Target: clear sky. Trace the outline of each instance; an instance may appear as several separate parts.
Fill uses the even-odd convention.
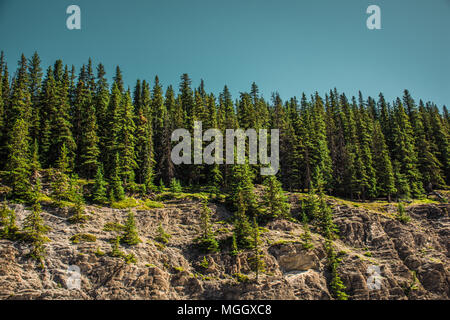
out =
[[[380,91],[390,100],[402,94],[403,88],[408,88],[416,99],[432,100],[439,105],[450,105],[450,0],[339,0],[132,0],[122,1],[100,0],[0,0],[0,49],[5,51],[10,70],[15,69],[17,60],[22,52],[29,58],[35,50],[39,53],[45,68],[59,58],[69,65],[73,64],[78,68],[92,56],[94,63],[103,62],[111,78],[116,64],[121,66],[126,84],[133,88],[136,78],[152,80],[157,73],[164,86],[171,84],[177,87],[181,73],[189,73],[195,87],[203,77],[208,91],[219,92],[227,83],[235,99],[240,91],[248,91],[253,80],[257,83],[265,98],[269,98],[272,91],[278,91],[283,99],[317,91],[322,94],[334,87],[351,95],[356,95],[359,89],[366,95],[377,96]],[[66,25],[66,9],[72,3],[81,7],[81,30],[67,30]],[[371,3],[381,7],[382,30],[368,30],[366,9]]]

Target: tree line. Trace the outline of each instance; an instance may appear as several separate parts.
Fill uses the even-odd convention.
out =
[[[276,177],[285,190],[307,190],[318,183],[319,175],[327,194],[360,199],[418,197],[437,188],[442,188],[449,184],[450,172],[449,145],[449,115],[445,106],[440,110],[434,102],[415,101],[408,90],[391,102],[386,101],[382,93],[376,98],[364,97],[360,91],[357,97],[349,97],[333,88],[322,97],[316,92],[308,98],[304,92],[299,99],[292,97],[284,102],[276,91],[268,101],[262,97],[256,84],[252,84],[249,92],[241,92],[235,100],[226,85],[218,96],[206,91],[203,79],[197,88],[193,88],[188,74],[182,74],[177,90],[171,84],[164,89],[157,76],[152,82],[137,80],[133,89],[125,88],[121,70],[117,66],[111,85],[107,81],[105,68],[101,63],[94,67],[91,59],[78,70],[58,60],[44,72],[37,52],[29,60],[22,54],[15,72],[11,77],[2,51],[0,58],[0,159],[1,181],[11,189],[9,195],[18,199],[29,200],[39,169],[56,169],[55,174],[76,175],[85,179],[95,179],[97,196],[121,198],[124,192],[149,192],[157,190],[155,185],[166,185],[178,181],[187,186],[209,186],[238,195],[245,191],[242,182],[262,183],[264,178],[257,173],[257,165],[173,165],[170,156],[172,147],[171,132],[178,128],[193,129],[194,121],[202,121],[204,131],[209,128],[230,129],[280,129],[280,170]],[[238,184],[242,190],[238,192],[235,177],[240,175],[242,179]],[[245,205],[251,211],[251,201]]]

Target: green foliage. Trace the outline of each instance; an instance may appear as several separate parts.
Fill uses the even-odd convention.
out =
[[[74,235],[69,239],[73,244],[77,244],[81,242],[96,242],[97,239],[95,235],[83,233],[79,233]]]
[[[132,210],[129,210],[126,223],[124,229],[124,233],[122,237],[121,238],[121,242],[130,245],[135,245],[143,241],[139,238],[138,232],[135,221],[134,214]]]
[[[157,229],[157,235],[154,239],[164,245],[168,243],[171,237],[171,235],[166,232],[162,226],[162,224],[160,223]]]
[[[46,254],[46,250],[44,244],[50,241],[46,236],[49,230],[49,227],[45,225],[42,217],[41,216],[41,212],[42,212],[40,204],[36,202],[33,206],[33,209],[30,213],[25,219],[23,225],[23,229],[24,239],[31,243],[31,247],[30,256],[34,259],[40,263],[43,268],[43,261]]]
[[[95,178],[95,183],[93,188],[92,197],[93,202],[99,204],[105,204],[108,202],[107,195],[107,190],[106,188],[107,184],[103,176],[103,171],[102,166],[98,166],[97,171]]]
[[[22,119],[18,119],[11,130],[8,148],[9,154],[5,169],[9,172],[8,179],[8,183],[12,190],[12,196],[18,200],[29,202],[32,198],[32,192],[30,180],[30,171],[29,148],[28,123]]]
[[[103,228],[104,231],[109,231],[120,232],[124,230],[125,228],[125,226],[119,223],[111,222],[109,222],[105,224]]]
[[[44,80],[39,56],[35,53],[29,60],[21,56],[11,84],[5,60],[0,63],[0,170],[7,172],[2,180],[12,191],[7,195],[17,202],[33,203],[32,185],[42,170],[53,169],[50,180],[52,195],[59,207],[71,205],[75,200],[70,193],[69,177],[73,174],[95,180],[89,200],[99,205],[123,201],[126,193],[145,195],[154,191],[165,192],[164,183],[169,184],[172,194],[182,194],[180,186],[204,185],[210,187],[209,192],[226,191],[233,210],[237,210],[241,195],[246,206],[245,213],[250,218],[285,217],[288,211],[282,190],[310,190],[310,195],[302,205],[302,212],[313,224],[326,217],[315,189],[320,189],[330,195],[362,200],[380,197],[419,198],[425,193],[450,185],[449,111],[433,103],[420,101],[417,105],[408,90],[391,104],[380,94],[377,101],[371,97],[364,99],[362,93],[350,98],[334,89],[322,97],[316,92],[309,98],[303,93],[300,102],[294,97],[284,101],[275,93],[269,102],[261,96],[257,85],[253,83],[250,91],[233,98],[227,85],[217,97],[206,91],[204,80],[194,90],[188,74],[182,74],[178,95],[170,84],[165,92],[157,76],[151,91],[148,81],[137,81],[131,98],[131,90],[125,90],[121,70],[117,68],[110,91],[104,66],[99,63],[97,78],[93,73],[92,61],[82,66],[79,75],[75,76],[75,66],[70,72],[60,59],[47,69]],[[240,164],[185,165],[175,166],[171,160],[172,142],[169,135],[177,128],[192,129],[195,120],[202,121],[204,129],[217,128],[224,133],[224,129],[280,129],[280,170],[276,177],[264,177],[259,174],[260,165]],[[263,180],[266,185],[261,205],[258,205],[253,183],[260,184]],[[152,181],[161,181],[157,188]]]
[[[257,212],[257,204],[254,189],[253,181],[254,175],[251,170],[247,162],[241,165],[237,164],[233,166],[232,184],[229,198],[235,210],[239,207],[239,202],[242,201],[246,206],[246,212],[251,215],[255,215]]]
[[[125,194],[123,186],[122,181],[119,176],[119,155],[117,152],[115,155],[115,160],[113,165],[112,174],[110,181],[110,183],[109,198],[110,202],[121,201],[125,198]]]
[[[252,245],[253,249],[252,250],[253,256],[249,258],[249,262],[251,267],[255,272],[256,276],[256,280],[258,283],[259,277],[260,272],[265,272],[265,266],[264,255],[261,249],[261,243],[259,229],[256,219],[256,217],[254,217],[253,222],[252,238],[253,242]]]
[[[204,252],[209,252],[213,253],[219,251],[219,245],[217,241],[214,236],[214,233],[212,232],[210,218],[211,220],[211,209],[207,205],[207,201],[204,201],[202,207],[200,215],[200,219],[201,235],[195,239],[195,242],[198,243],[200,249]]]
[[[182,192],[182,189],[180,181],[176,180],[178,179],[173,178],[170,183],[170,191],[174,193],[177,193]]]
[[[2,203],[1,207],[0,208],[0,238],[8,239],[10,240],[14,240],[19,236],[18,231],[19,230],[16,224],[16,215],[14,210],[9,209],[6,203]]]
[[[208,269],[209,267],[209,263],[207,259],[206,260],[206,256],[204,256],[202,262],[198,265],[201,265],[199,266],[205,269]]]
[[[157,188],[158,192],[160,192],[160,193],[165,191],[165,186],[163,181],[162,178],[161,178],[159,182],[159,184]]]
[[[134,198],[130,197],[126,197],[120,201],[112,202],[111,204],[111,208],[118,209],[125,209],[137,207],[139,204],[139,202]]]
[[[412,219],[406,211],[404,206],[400,201],[398,204],[398,212],[396,218],[401,222],[406,224],[407,223]]]
[[[313,246],[312,241],[311,233],[309,227],[307,223],[303,223],[303,225],[304,233],[301,235],[302,245],[305,250],[308,250],[314,248],[314,244]]]
[[[235,278],[238,283],[244,283],[249,282],[249,277],[246,275],[239,273],[235,273],[234,275],[233,273],[233,278]]]
[[[264,181],[265,190],[263,196],[263,206],[265,215],[271,218],[285,218],[289,216],[289,208],[290,208],[287,197],[284,194],[280,183],[275,176],[268,176]]]
[[[234,221],[234,235],[236,239],[237,245],[238,248],[245,249],[252,248],[252,228],[247,217],[246,212],[247,208],[244,202],[242,192],[239,196],[238,209],[235,214]]]
[[[338,273],[338,266],[341,259],[337,257],[331,242],[330,240],[327,240],[326,245],[328,264],[329,269],[331,273],[331,278],[330,285],[332,293],[335,298],[339,300],[348,300],[348,294],[345,293],[346,288],[341,279]]]
[[[237,244],[236,236],[237,235],[233,233],[232,237],[232,241],[230,255],[235,256],[237,256],[239,252]]]

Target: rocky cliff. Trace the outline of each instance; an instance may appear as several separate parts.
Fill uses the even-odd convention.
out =
[[[288,220],[276,220],[265,225],[262,232],[265,271],[257,282],[248,262],[252,252],[243,252],[233,257],[226,248],[215,254],[202,255],[193,242],[199,232],[199,216],[201,202],[197,200],[173,199],[164,202],[164,207],[145,210],[133,208],[142,243],[132,247],[120,246],[124,254],[133,253],[136,263],[108,255],[112,248],[113,231],[105,231],[105,226],[125,222],[128,211],[103,207],[87,206],[88,221],[83,224],[70,224],[67,210],[45,207],[42,216],[51,229],[48,235],[51,241],[46,244],[47,254],[44,269],[26,255],[30,249],[27,243],[0,239],[0,299],[332,299],[329,286],[330,278],[323,238],[312,230],[312,248],[305,249],[300,239],[304,231],[302,225]],[[393,206],[386,205],[381,211],[330,199],[335,223],[339,229],[339,239],[333,242],[340,261],[338,270],[350,299],[448,299],[450,295],[450,225],[447,205],[430,204],[412,205],[406,208],[412,221],[403,223],[394,218]],[[223,205],[210,203],[216,236],[224,242],[231,234],[230,213]],[[155,240],[159,223],[172,236],[165,246]],[[18,226],[22,224],[29,210],[22,205],[9,204],[16,211]],[[79,269],[81,282],[79,288],[68,289],[68,277],[78,277],[67,271]],[[297,195],[291,193],[292,211],[296,211]]]

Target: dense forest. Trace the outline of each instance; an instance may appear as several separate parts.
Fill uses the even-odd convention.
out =
[[[125,193],[144,194],[155,192],[163,185],[199,186],[225,191],[240,197],[237,201],[251,201],[236,189],[247,190],[246,186],[269,180],[268,184],[277,188],[280,181],[284,190],[306,190],[319,185],[330,195],[366,200],[377,198],[397,199],[419,197],[437,188],[445,188],[450,178],[449,139],[450,118],[446,107],[439,108],[433,102],[415,101],[407,90],[393,102],[386,101],[381,92],[377,98],[365,97],[360,91],[358,97],[349,97],[333,88],[323,97],[316,92],[309,97],[303,93],[298,100],[295,96],[283,102],[278,93],[273,93],[269,102],[262,97],[256,84],[252,84],[249,92],[241,92],[239,97],[233,99],[226,85],[218,96],[207,92],[203,80],[198,88],[193,88],[188,74],[183,74],[177,89],[169,85],[164,89],[157,76],[152,82],[137,80],[133,89],[125,88],[120,67],[116,68],[112,84],[108,83],[104,66],[99,63],[95,70],[91,59],[77,71],[58,60],[44,72],[37,52],[29,60],[22,54],[15,73],[10,75],[2,52],[0,63],[0,161],[2,192],[10,198],[23,201],[31,201],[42,170],[51,170],[56,188],[74,177],[95,181],[88,200],[100,203],[123,198]],[[280,128],[280,169],[275,179],[260,176],[256,165],[173,165],[170,156],[172,147],[171,134],[177,128],[193,129],[193,121],[202,121],[203,129],[266,128]]]

